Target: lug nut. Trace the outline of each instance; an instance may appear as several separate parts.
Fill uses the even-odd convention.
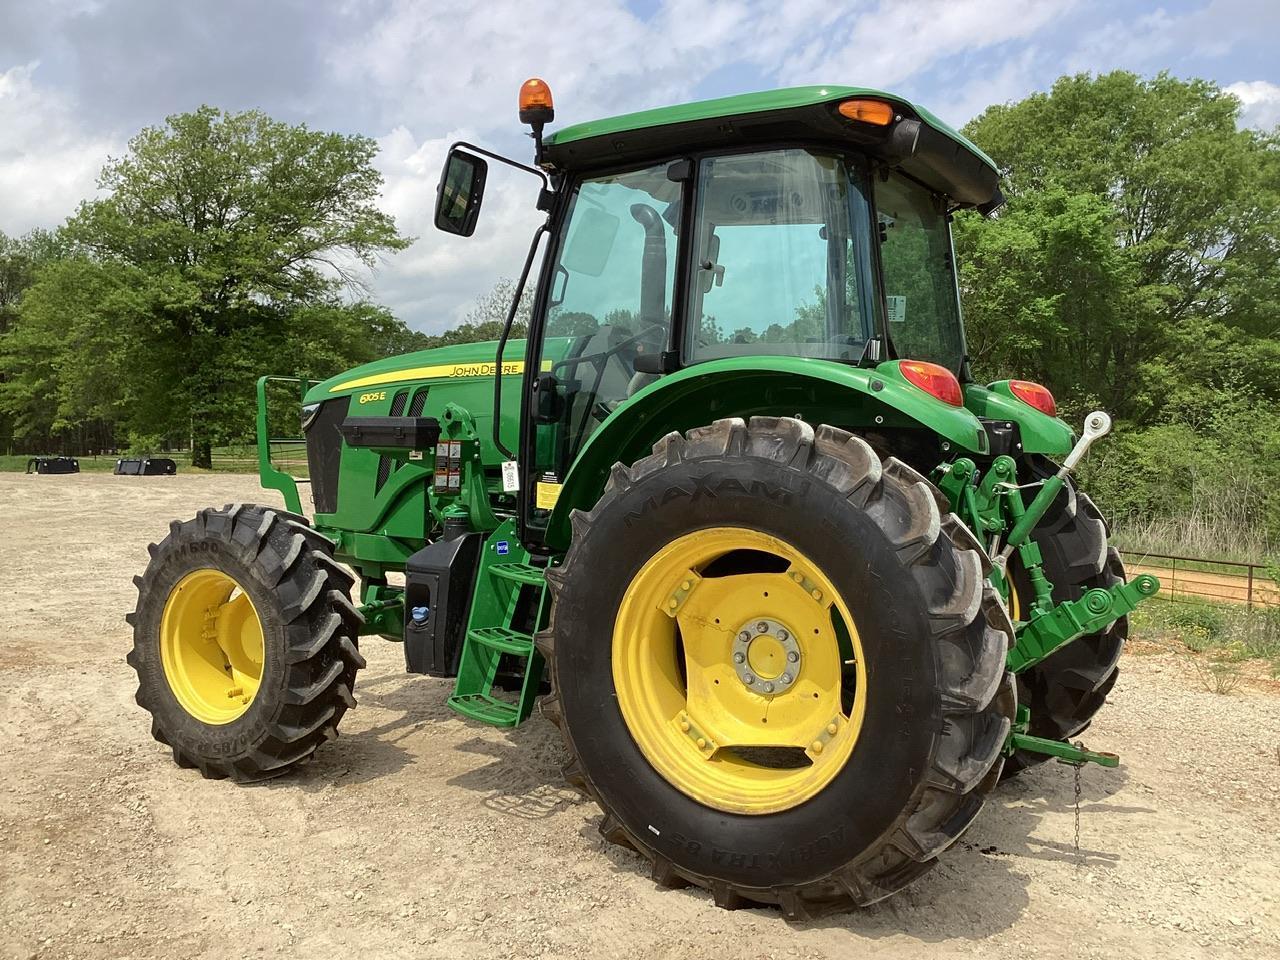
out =
[[[738,636],[738,641],[745,643],[750,640],[750,635],[747,631],[742,631]]]
[[[812,752],[817,753],[821,753],[823,749],[823,744],[820,740],[816,740],[812,742],[811,747]]]
[[[787,656],[789,661],[793,663],[798,662],[799,658],[799,653],[796,651],[790,651]]]
[[[827,731],[829,735],[835,735],[838,731],[838,727],[836,723],[832,722],[827,725]]]
[[[748,674],[743,677],[744,682],[748,685],[753,685],[755,682],[755,678],[752,674]]]
[[[767,622],[761,621],[757,623],[756,628],[758,633],[763,634],[767,632],[768,628]]]
[[[785,642],[789,637],[788,632],[784,629],[780,629],[776,635],[778,640]]]
[[[773,683],[767,682],[763,686],[764,691],[767,693],[772,693],[774,689]]]
[[[785,685],[791,683],[793,678],[790,673],[785,673],[780,677],[781,682]]]
[[[745,656],[740,652],[733,654],[734,663],[742,664],[745,660]]]

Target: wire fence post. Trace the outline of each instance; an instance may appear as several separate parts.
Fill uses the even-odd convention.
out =
[[[1151,572],[1161,579],[1160,596],[1166,600],[1184,602],[1223,602],[1245,605],[1248,610],[1280,607],[1280,580],[1273,580],[1267,564],[1122,550],[1120,555],[1140,572]]]

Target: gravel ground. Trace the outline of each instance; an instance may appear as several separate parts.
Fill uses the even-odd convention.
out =
[[[905,893],[874,908],[791,925],[769,910],[720,911],[703,892],[658,890],[635,855],[605,845],[596,832],[600,812],[560,783],[561,747],[554,730],[539,717],[511,732],[469,724],[444,709],[447,681],[405,676],[399,648],[370,638],[355,711],[344,720],[341,738],[295,775],[250,788],[200,780],[151,739],[124,658],[131,641],[123,617],[135,600],[130,578],[146,564],[145,544],[164,535],[168,519],[234,500],[279,502],[248,476],[46,477],[0,474],[0,554],[12,585],[0,621],[0,812],[0,957],[435,957],[856,957],[874,950],[877,957],[1278,957],[1280,950],[1280,702],[1274,683],[1248,680],[1227,697],[1204,690],[1191,663],[1169,654],[1127,655],[1122,679],[1087,739],[1091,747],[1122,754],[1119,771],[1081,770],[1077,808],[1073,769],[1050,762],[1001,787],[969,833],[932,873]]]

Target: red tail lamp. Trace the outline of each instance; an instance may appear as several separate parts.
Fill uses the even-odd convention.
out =
[[[1009,381],[1009,389],[1013,395],[1035,409],[1050,416],[1056,416],[1056,402],[1051,392],[1045,387],[1037,383],[1015,379]]]
[[[945,367],[924,361],[904,360],[899,363],[899,370],[907,381],[940,400],[956,407],[963,407],[963,397],[959,382],[954,374]]]

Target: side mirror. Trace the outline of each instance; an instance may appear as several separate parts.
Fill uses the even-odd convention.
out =
[[[487,162],[482,158],[455,148],[450,151],[444,167],[438,189],[435,216],[435,226],[442,231],[461,236],[472,236],[477,222],[487,177]]]

